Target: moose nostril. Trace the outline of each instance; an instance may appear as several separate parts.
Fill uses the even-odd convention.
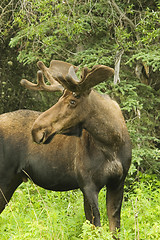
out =
[[[46,133],[44,131],[42,137],[39,141],[39,143],[43,143],[43,142],[45,138]]]

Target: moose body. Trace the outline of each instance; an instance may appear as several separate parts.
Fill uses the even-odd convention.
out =
[[[123,196],[124,182],[130,166],[131,160],[131,146],[130,139],[125,122],[118,104],[107,95],[103,96],[91,89],[93,83],[90,80],[94,75],[96,84],[100,81],[99,76],[103,79],[102,71],[110,75],[113,73],[112,69],[102,66],[93,68],[91,71],[87,70],[83,74],[83,78],[87,79],[85,83],[88,88],[84,91],[75,85],[71,76],[69,75],[65,77],[59,74],[55,76],[54,67],[60,64],[67,72],[71,65],[58,61],[54,61],[51,65],[51,69],[47,69],[41,62],[39,65],[46,77],[53,82],[52,76],[61,86],[56,85],[56,88],[65,89],[62,96],[56,104],[45,112],[41,114],[36,112],[24,110],[11,113],[7,113],[0,116],[0,183],[0,210],[3,211],[6,201],[9,201],[13,193],[18,186],[29,177],[38,185],[44,188],[57,191],[65,191],[80,188],[83,193],[84,199],[84,207],[86,218],[96,226],[100,226],[100,215],[98,207],[98,192],[105,186],[107,186],[107,193],[106,197],[107,209],[110,231],[115,232],[120,226],[120,213]],[[48,85],[44,85],[42,77],[42,72],[38,72],[38,85],[30,83],[26,80],[22,82],[27,88],[41,90],[46,87],[48,91]],[[76,78],[72,67],[70,74]],[[40,145],[35,143],[41,143]]]
[[[5,205],[6,205],[14,191],[21,183],[29,178],[38,185],[49,190],[64,191],[79,188],[75,174],[74,167],[74,163],[76,144],[76,136],[56,135],[50,144],[40,145],[33,143],[31,132],[32,125],[40,113],[38,112],[26,110],[20,110],[13,112],[7,113],[0,115],[0,188],[2,192],[0,194],[0,210],[2,211]],[[2,194],[3,191],[4,197]]]

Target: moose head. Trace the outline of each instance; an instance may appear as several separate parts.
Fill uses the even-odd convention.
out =
[[[32,131],[33,140],[38,143],[46,143],[48,139],[51,139],[55,134],[64,133],[69,129],[77,125],[85,126],[85,119],[89,116],[92,109],[89,105],[91,105],[90,98],[91,92],[93,87],[101,82],[106,81],[109,77],[113,75],[114,71],[112,68],[102,65],[95,65],[91,70],[86,67],[82,69],[81,75],[81,79],[79,80],[76,74],[78,68],[68,63],[60,61],[52,60],[49,68],[46,67],[42,62],[38,62],[38,67],[42,70],[37,72],[37,84],[34,84],[24,79],[20,83],[31,90],[59,91],[63,92],[62,96],[56,104],[38,117],[33,126]],[[49,81],[52,85],[46,85],[43,77],[43,73]]]

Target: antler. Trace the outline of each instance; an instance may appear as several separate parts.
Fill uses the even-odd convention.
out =
[[[48,69],[41,60],[37,63],[38,67],[42,70],[37,72],[37,84],[34,84],[25,79],[21,79],[21,84],[27,88],[33,90],[59,91],[63,91],[64,87],[65,88],[73,92],[82,92],[90,89],[101,82],[105,81],[106,80],[111,76],[113,75],[114,71],[115,70],[111,68],[103,65],[95,65],[90,71],[87,67],[83,68],[81,75],[81,81],[79,81],[78,76],[77,78],[76,72],[78,68],[72,64],[61,61],[56,60],[52,60]],[[51,85],[47,85],[45,84],[42,72],[43,72],[46,78],[47,78]]]
[[[58,74],[60,73],[65,76],[67,74],[68,74],[69,69],[72,65],[76,72],[78,69],[79,68],[69,63],[57,60],[52,60],[50,63],[50,65],[48,69],[41,60],[37,64],[37,65],[43,72],[47,79],[51,82],[55,82],[55,78],[56,79]]]
[[[60,91],[62,92],[64,88],[63,87],[63,86],[56,81],[57,77],[58,74],[61,73],[65,75],[68,73],[69,69],[72,66],[75,70],[78,68],[71,64],[56,60],[52,60],[48,69],[41,60],[37,64],[37,66],[42,70],[37,72],[37,84],[32,83],[29,81],[25,79],[22,79],[21,82],[22,85],[31,90],[36,90],[54,91]],[[52,85],[47,85],[45,84],[42,72],[43,72],[45,76],[50,83]]]
[[[77,77],[74,69],[73,66],[70,67],[68,73],[65,77],[61,74],[57,75],[56,80],[66,88],[71,91],[74,92],[82,92],[90,89],[101,82],[105,81],[106,80],[111,76],[114,74],[114,69],[111,68],[103,65],[96,65],[90,70],[87,68],[86,67],[82,70],[81,81],[79,81]]]
[[[32,83],[29,81],[25,79],[22,79],[20,83],[21,83],[21,85],[31,90],[42,91],[61,91],[61,92],[63,91],[63,87],[55,81],[54,82],[53,81],[51,85],[47,85],[45,84],[43,74],[41,70],[37,71],[37,84]]]

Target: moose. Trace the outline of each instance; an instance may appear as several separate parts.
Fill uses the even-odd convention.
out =
[[[83,68],[81,72],[81,80],[76,75],[77,67],[69,63],[56,60],[52,60],[48,69],[41,60],[37,64],[40,69],[37,73],[37,84],[33,83],[25,79],[21,79],[21,84],[25,87],[31,90],[46,91],[61,91],[62,95],[56,104],[43,113],[27,110],[20,110],[0,115],[0,212],[2,212],[18,186],[29,178],[36,184],[43,188],[55,191],[66,191],[80,188],[83,194],[84,200],[84,208],[86,219],[96,226],[100,226],[100,214],[98,206],[98,193],[105,185],[107,189],[106,200],[107,211],[110,231],[114,233],[120,226],[120,216],[124,187],[124,182],[131,163],[131,143],[127,128],[122,113],[118,104],[107,95],[102,95],[92,88],[113,75],[114,71],[112,68],[102,65],[96,65],[91,69]],[[50,84],[51,85],[47,85],[44,80],[44,75]]]

